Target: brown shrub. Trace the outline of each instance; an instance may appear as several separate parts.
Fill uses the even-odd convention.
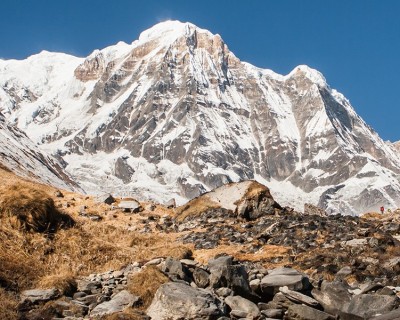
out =
[[[169,281],[168,277],[160,271],[157,267],[153,266],[148,266],[140,272],[132,275],[128,282],[128,289],[131,293],[140,297],[141,299],[143,309],[147,309],[151,303],[153,299],[156,292],[161,285]]]
[[[10,186],[4,187],[0,189],[0,217],[5,217],[9,218],[13,226],[19,228],[26,230],[32,230],[38,232],[51,232],[55,231],[60,227],[66,226],[71,227],[74,223],[72,218],[65,214],[60,213],[55,207],[53,199],[46,193],[25,183],[17,183]]]

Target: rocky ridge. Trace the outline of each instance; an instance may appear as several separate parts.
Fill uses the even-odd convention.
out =
[[[400,196],[400,159],[394,149],[383,141],[357,114],[345,97],[330,87],[319,72],[306,66],[299,66],[286,76],[252,66],[239,60],[229,49],[220,36],[189,23],[168,20],[145,31],[131,44],[120,43],[94,52],[85,59],[61,54],[43,52],[22,61],[0,61],[0,95],[3,112],[9,120],[25,131],[42,148],[65,160],[66,170],[90,192],[116,192],[128,189],[133,197],[151,199],[164,203],[174,196],[180,204],[227,182],[254,179],[270,186],[279,201],[301,209],[305,201],[319,206],[331,213],[358,214],[384,206],[398,208]],[[33,69],[36,78],[32,78],[31,73],[21,71]]]
[[[126,319],[294,319],[300,320],[341,319],[397,319],[399,312],[400,281],[398,277],[400,257],[399,213],[371,214],[361,217],[325,215],[320,211],[307,206],[308,214],[278,206],[265,187],[253,181],[226,186],[226,190],[216,190],[204,199],[221,199],[222,206],[204,207],[199,199],[190,204],[198,208],[185,216],[186,207],[177,208],[175,216],[158,216],[145,209],[137,213],[126,212],[131,225],[144,234],[160,233],[175,236],[178,242],[193,244],[193,256],[180,259],[164,256],[156,257],[152,260],[132,262],[120,270],[112,270],[75,279],[76,285],[63,295],[54,288],[41,291],[37,289],[22,292],[19,309],[24,319],[61,318],[73,320],[80,319],[105,319],[114,314]],[[129,286],[132,276],[140,276],[145,270],[154,266],[169,279],[159,287],[149,306],[144,310],[140,308],[143,297],[133,294]],[[241,215],[237,209],[244,199],[259,199],[251,202],[251,210],[263,209],[256,214]],[[106,216],[115,216],[115,210],[123,210],[109,204],[110,212],[95,223],[105,223]],[[224,191],[232,189],[241,190],[236,197],[222,197]]]
[[[78,191],[83,191],[73,179],[64,169],[62,163],[54,157],[39,149],[35,143],[29,139],[25,132],[12,125],[6,120],[4,115],[0,111],[0,163],[1,167],[20,176],[36,181],[56,187]]]

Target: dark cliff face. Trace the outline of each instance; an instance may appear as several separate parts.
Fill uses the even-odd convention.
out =
[[[102,152],[116,155],[110,170],[124,183],[129,184],[141,170],[131,168],[128,161],[119,160],[118,151],[126,149],[131,159],[144,159],[149,165],[157,167],[161,161],[168,160],[178,166],[186,166],[191,174],[175,177],[173,182],[165,180],[163,174],[155,172],[151,177],[163,184],[177,183],[181,195],[190,198],[227,182],[257,178],[289,182],[305,194],[315,192],[321,194],[326,190],[342,184],[352,178],[363,179],[374,179],[383,167],[387,169],[384,174],[390,178],[385,182],[393,197],[383,193],[383,198],[394,203],[399,199],[400,184],[392,179],[400,172],[400,160],[361,119],[343,96],[330,89],[321,74],[305,66],[300,66],[284,77],[267,70],[258,69],[237,59],[220,37],[188,24],[177,30],[141,39],[121,54],[116,54],[111,58],[102,52],[92,55],[75,69],[72,83],[76,86],[85,86],[89,93],[84,100],[75,97],[76,103],[81,104],[82,126],[78,129],[65,126],[48,138],[47,142],[62,141],[71,154],[92,155]],[[371,207],[371,203],[357,200],[349,207],[351,212]],[[329,208],[329,202],[322,198],[320,202]],[[372,180],[369,188],[376,188]]]

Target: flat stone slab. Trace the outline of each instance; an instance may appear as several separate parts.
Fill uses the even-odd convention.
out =
[[[293,305],[288,308],[288,310],[286,314],[287,319],[306,320],[335,320],[335,317],[329,314],[310,307],[305,305]]]
[[[100,316],[114,313],[122,311],[126,308],[131,306],[135,304],[140,298],[130,293],[126,289],[117,294],[109,301],[104,302],[98,305],[94,308],[90,314],[92,316]]]
[[[225,303],[230,307],[232,311],[236,311],[231,315],[239,316],[237,311],[245,315],[246,319],[254,319],[259,317],[260,315],[260,311],[256,304],[240,296],[229,296],[225,298]]]
[[[34,303],[45,302],[54,299],[58,298],[60,294],[58,290],[54,288],[50,289],[36,289],[26,290],[22,292],[21,297],[21,301],[24,302],[29,302]]]
[[[286,286],[279,288],[279,291],[284,294],[287,298],[293,301],[298,303],[307,305],[311,307],[315,307],[319,305],[319,302],[312,298],[308,296],[298,292],[291,290],[289,290],[287,286]]]
[[[261,288],[263,292],[268,292],[272,294],[278,293],[279,287],[287,286],[290,290],[300,291],[304,289],[308,286],[308,278],[304,275],[298,272],[297,270],[289,268],[276,268],[278,269],[271,270],[268,275],[265,276],[261,281]]]

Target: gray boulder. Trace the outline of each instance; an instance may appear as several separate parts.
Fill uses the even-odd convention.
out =
[[[400,319],[400,309],[396,309],[388,313],[375,317],[371,318],[371,320],[396,320]]]
[[[293,305],[288,308],[286,315],[285,313],[285,319],[288,320],[336,320],[334,319],[336,318],[329,314],[305,305]]]
[[[162,320],[195,319],[203,320],[210,319],[217,319],[222,313],[220,309],[220,302],[208,292],[203,289],[194,288],[183,283],[175,282],[171,282],[162,285],[157,291],[153,300],[150,306],[147,310],[147,315],[153,319]]]
[[[189,280],[187,276],[185,271],[187,268],[183,266],[181,262],[171,257],[167,257],[162,266],[162,271],[169,274],[172,277],[176,277],[179,279],[187,281]]]
[[[201,288],[206,288],[209,283],[209,276],[210,276],[208,272],[201,268],[196,268],[193,273],[193,278],[196,285]]]
[[[210,275],[209,279],[210,283],[210,287],[214,288],[227,287],[233,290],[236,295],[240,295],[246,298],[252,296],[250,287],[249,285],[247,273],[243,266],[233,264],[233,259],[229,256],[223,256],[218,258],[210,260],[208,266],[210,271]]]
[[[368,319],[372,317],[387,313],[399,307],[400,299],[396,296],[381,295],[369,294],[361,294],[353,297],[350,302],[345,313],[350,316],[349,320],[353,316],[357,316],[361,318],[366,318]]]
[[[44,302],[58,298],[60,296],[60,292],[57,289],[54,288],[50,289],[36,289],[26,290],[22,292],[21,297],[21,303],[25,303],[29,302],[34,304]]]
[[[261,314],[268,318],[282,319],[284,313],[282,309],[266,309],[261,311]]]
[[[135,303],[139,301],[139,297],[136,296],[128,292],[127,290],[123,290],[117,294],[110,300],[97,305],[90,313],[91,316],[101,316],[123,311],[125,308],[133,306]]]
[[[171,199],[165,203],[165,207],[170,208],[176,208],[176,200],[173,198]]]
[[[123,209],[126,212],[131,212],[136,213],[142,211],[143,209],[138,201],[134,200],[122,200],[118,205],[118,207]]]
[[[294,269],[288,268],[278,268],[270,271],[261,281],[261,288],[263,292],[268,294],[273,295],[278,292],[280,287],[286,286],[292,290],[299,291],[307,289],[309,286],[309,280],[307,276],[301,273]]]
[[[260,315],[260,311],[257,306],[257,305],[250,301],[242,297],[238,296],[230,296],[226,297],[225,302],[231,309],[232,310],[231,315],[235,315],[236,317],[239,313],[244,314],[245,319],[255,319],[259,317]]]
[[[349,286],[341,282],[331,282],[323,281],[320,290],[313,289],[311,293],[315,300],[317,300],[322,306],[325,312],[332,314],[338,314],[346,311],[351,299],[351,294],[348,292]]]
[[[308,296],[298,292],[291,290],[289,290],[287,286],[284,286],[279,289],[280,292],[284,294],[286,298],[300,304],[304,304],[313,307],[315,307],[319,305],[318,301]]]

